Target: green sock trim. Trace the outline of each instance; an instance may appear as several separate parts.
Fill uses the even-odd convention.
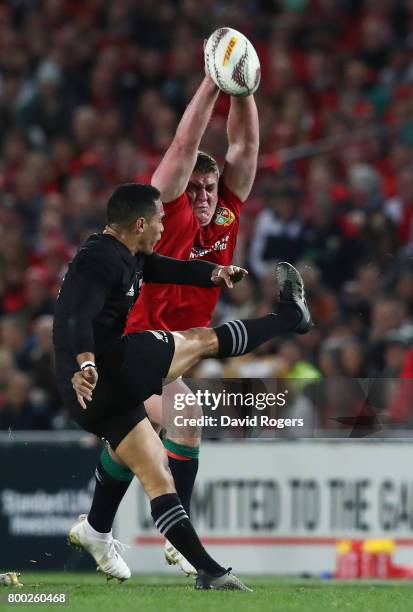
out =
[[[200,451],[200,447],[191,447],[183,445],[176,443],[166,437],[163,441],[163,444],[166,449],[175,454],[185,457],[193,459],[198,459]]]
[[[113,479],[121,481],[130,481],[134,478],[134,474],[127,466],[123,466],[116,462],[112,459],[106,446],[102,451],[100,458],[101,463],[104,469]]]

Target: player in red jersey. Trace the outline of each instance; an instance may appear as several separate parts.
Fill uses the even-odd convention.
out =
[[[216,160],[199,150],[200,143],[211,117],[220,90],[207,75],[194,95],[179,124],[174,138],[152,178],[152,184],[159,189],[164,206],[164,233],[156,248],[160,254],[181,259],[203,259],[221,265],[230,265],[236,244],[242,205],[249,195],[255,177],[259,144],[259,127],[257,110],[253,96],[231,98],[227,124],[228,147],[221,177]],[[187,328],[208,326],[220,294],[220,288],[207,289],[190,286],[150,284],[144,286],[140,296],[128,317],[126,333],[149,329],[182,330]],[[179,434],[167,431],[163,441],[167,452],[178,495],[185,509],[189,514],[191,497],[197,472],[201,432],[193,428],[181,428]],[[167,542],[165,548],[166,560],[172,564],[178,564],[186,574],[197,573],[174,547]],[[144,405],[151,422],[162,425],[162,397],[152,396]],[[180,379],[164,388],[163,401],[167,407],[175,393],[186,393],[190,391]],[[202,407],[196,406],[184,417],[199,417],[202,413]]]
[[[258,115],[253,96],[243,97],[232,97],[227,126],[229,144],[221,178],[216,161],[207,154],[199,152],[198,147],[212,113],[219,91],[211,79],[206,76],[181,119],[174,138],[152,178],[152,184],[160,190],[165,212],[164,224],[165,230],[156,250],[161,254],[183,259],[203,259],[224,265],[231,263],[236,242],[242,204],[249,195],[255,176],[258,151]],[[195,326],[209,325],[213,311],[219,297],[220,289],[200,290],[189,287],[155,285],[144,286],[140,297],[128,318],[126,332],[132,332],[157,326],[169,330],[185,329],[188,323]]]

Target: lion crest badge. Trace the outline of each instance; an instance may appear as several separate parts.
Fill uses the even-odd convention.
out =
[[[214,220],[215,224],[226,227],[231,225],[235,221],[235,216],[232,211],[225,207],[217,207]]]

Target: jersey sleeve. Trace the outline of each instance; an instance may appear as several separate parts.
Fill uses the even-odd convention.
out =
[[[243,203],[236,194],[235,194],[224,184],[223,180],[220,180],[219,187],[219,191],[220,203],[225,206],[229,208],[234,214],[238,221],[242,209]]]
[[[72,337],[72,346],[76,355],[87,352],[95,353],[93,329],[93,322],[95,318],[102,310],[106,300],[116,282],[116,267],[100,259],[88,257],[80,257],[74,266],[74,272],[73,292],[71,298],[71,314],[68,322]]]
[[[145,282],[174,284],[187,285],[210,288],[215,286],[211,279],[212,273],[216,266],[210,262],[199,260],[185,261],[169,257],[162,256],[157,253],[154,253],[147,257],[143,271],[143,277]]]

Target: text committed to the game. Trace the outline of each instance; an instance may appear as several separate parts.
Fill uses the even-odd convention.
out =
[[[334,437],[362,437],[376,434],[389,428],[381,416],[384,406],[396,391],[401,381],[390,379],[353,379],[349,378],[303,379],[260,379],[256,378],[230,379],[188,379],[179,382],[179,388],[175,387],[173,393],[165,392],[163,396],[163,422],[169,432],[179,433],[182,428],[202,429],[202,438],[264,438],[290,436],[305,438],[318,436],[325,437],[326,424],[330,433],[334,432]],[[403,387],[403,392],[413,399],[413,385]]]

